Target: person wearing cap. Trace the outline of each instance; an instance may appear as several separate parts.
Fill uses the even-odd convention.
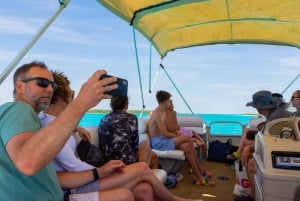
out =
[[[253,144],[254,136],[257,132],[259,130],[261,130],[260,127],[264,127],[265,122],[266,120],[264,117],[260,116],[258,118],[254,118],[250,120],[249,124],[249,128],[244,129],[243,134],[242,134],[239,147],[237,151],[227,156],[228,159],[236,159],[240,158],[240,155],[242,151],[245,146]],[[283,96],[282,94],[278,93],[272,93],[271,95],[275,104],[277,105],[277,108],[281,107],[285,110],[287,108],[288,104],[284,101]],[[260,95],[267,92],[259,92]]]
[[[274,99],[271,92],[266,90],[262,90],[253,94],[252,99],[252,101],[247,103],[246,106],[251,106],[255,108],[259,114],[260,114],[267,118],[266,123],[279,118],[287,117],[291,116],[291,113],[283,108],[284,107],[280,107],[278,103],[278,99]]]
[[[294,114],[294,116],[300,117],[300,90],[297,90],[294,92],[293,93],[290,100],[292,105],[292,106],[296,108],[296,111],[292,114]]]
[[[280,118],[291,117],[292,113],[284,109],[284,107],[280,107],[272,95],[271,91],[266,90],[262,90],[253,94],[252,99],[252,101],[247,103],[246,106],[251,106],[255,108],[259,114],[263,115],[266,119],[266,124],[271,121]],[[241,159],[242,165],[246,167],[249,179],[251,183],[251,198],[255,198],[255,190],[254,181],[255,167],[254,160],[252,157],[252,155],[254,151],[254,145],[250,145],[246,147],[245,147],[241,155]]]
[[[288,106],[288,103],[285,102],[282,94],[278,93],[272,93],[272,97],[274,101],[277,105],[279,107],[283,107],[285,110]]]

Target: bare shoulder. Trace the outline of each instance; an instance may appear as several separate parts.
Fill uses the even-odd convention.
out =
[[[150,119],[154,119],[158,117],[157,116],[159,111],[157,107],[156,109],[155,109],[151,112]]]
[[[159,117],[161,113],[159,109],[157,107],[156,109],[152,111],[149,121],[150,124],[155,124],[157,122],[158,118]]]

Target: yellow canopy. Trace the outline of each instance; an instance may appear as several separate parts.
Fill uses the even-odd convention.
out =
[[[97,0],[117,15],[124,19],[142,33],[148,40],[152,42],[161,56],[164,57],[168,51],[187,47],[221,43],[225,44],[243,43],[285,45],[300,47],[300,0]]]

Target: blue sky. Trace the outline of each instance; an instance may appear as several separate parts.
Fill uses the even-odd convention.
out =
[[[281,92],[300,72],[300,52],[298,48],[277,46],[257,45],[212,45],[182,49],[171,52],[161,61],[194,113],[254,113],[254,109],[245,106],[246,102],[251,101],[252,94],[258,90],[265,89],[275,92]],[[64,72],[70,78],[72,87],[77,93],[82,83],[97,69],[106,69],[110,74],[124,78],[129,81],[129,87],[130,109],[141,109],[142,105],[133,40],[132,29],[126,22],[116,16],[106,9],[95,0],[71,0],[69,4],[18,65],[36,60],[44,61],[50,68]],[[54,0],[33,1],[29,0],[19,0],[17,1],[2,1],[0,9],[0,71],[6,68],[11,61],[58,8],[58,1]],[[151,94],[148,93],[150,43],[141,35],[137,32],[137,43],[142,79],[144,99],[147,111],[156,107],[155,93],[158,89],[171,91],[175,109],[179,112],[190,112],[163,71],[159,71],[160,57],[153,48],[152,53],[152,79],[159,72]],[[0,86],[0,104],[12,100],[12,76],[10,75]],[[294,90],[300,89],[300,78],[284,94],[287,101]],[[95,108],[104,109],[109,109],[109,101],[105,100],[98,104]]]

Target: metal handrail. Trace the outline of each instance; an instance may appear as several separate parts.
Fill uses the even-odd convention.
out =
[[[237,124],[241,126],[242,130],[245,130],[243,129],[247,126],[246,125],[241,123],[242,122],[234,121],[213,121],[208,124],[206,122],[207,127],[206,125],[206,140],[207,146],[209,145],[211,133],[210,132],[211,126],[214,124]]]

